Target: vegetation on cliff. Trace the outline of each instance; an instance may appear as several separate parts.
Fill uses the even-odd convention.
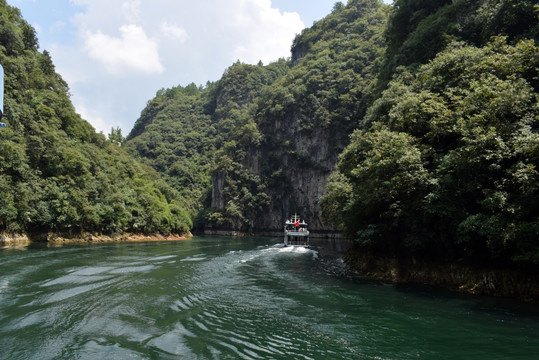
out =
[[[399,255],[478,263],[539,263],[538,160],[537,50],[538,22],[537,6],[530,0],[447,0],[434,2],[425,0],[397,0],[391,8],[375,0],[351,0],[346,4],[336,3],[331,14],[299,34],[292,45],[292,59],[265,66],[234,64],[217,83],[198,89],[194,86],[160,91],[151,102],[129,137],[128,149],[166,175],[170,183],[186,197],[197,198],[189,207],[202,223],[248,231],[254,229],[263,214],[296,209],[301,187],[324,180],[337,164],[320,205],[326,219],[344,231],[365,249]],[[317,178],[310,184],[293,184],[293,173],[308,172]],[[317,139],[319,148],[330,148],[320,160],[320,153],[304,139]],[[184,146],[194,151],[190,154],[176,148]],[[177,172],[186,163],[191,171]],[[188,120],[196,126],[177,125]],[[190,96],[192,106],[183,106]]]
[[[539,50],[530,39],[509,45],[504,37],[497,37],[484,47],[479,48],[455,42],[414,73],[403,71],[391,81],[388,88],[373,105],[363,120],[363,128],[354,132],[351,143],[343,153],[324,202],[326,215],[341,225],[365,247],[439,258],[468,259],[474,262],[509,259],[539,261],[539,245],[536,240],[539,229],[539,174],[536,168],[539,158],[537,75],[539,63]]]
[[[97,134],[91,125],[79,117],[69,99],[68,86],[56,71],[47,51],[39,52],[34,29],[22,18],[19,10],[0,0],[0,60],[5,72],[4,120],[9,126],[0,130],[0,232],[78,232],[85,231],[106,233],[137,232],[158,233],[187,232],[191,225],[191,221],[176,191],[159,177],[154,170],[135,161],[119,145],[116,137],[107,138],[101,134]]]
[[[388,30],[388,48],[380,78],[384,80],[389,67],[393,77],[379,99],[372,104],[351,138],[351,143],[341,155],[337,171],[332,176],[322,207],[326,216],[340,226],[364,248],[379,252],[449,261],[463,261],[471,263],[539,263],[539,222],[538,191],[539,179],[538,88],[537,7],[528,1],[451,1],[436,3],[410,0],[396,2]],[[433,48],[445,43],[441,52],[432,52]],[[425,42],[433,39],[437,45],[424,47]],[[455,18],[453,22],[440,21]]]
[[[306,172],[316,168],[325,178],[332,170],[338,155],[348,142],[348,137],[371,102],[378,67],[384,52],[384,31],[390,8],[375,0],[364,1],[350,1],[348,5],[336,4],[332,13],[298,36],[292,47],[293,59],[289,61],[281,60],[265,66],[236,63],[230,67],[219,81],[202,88],[190,99],[198,104],[187,110],[171,110],[186,101],[187,95],[173,89],[161,90],[144,111],[128,138],[127,149],[167,176],[179,191],[196,200],[191,209],[201,224],[247,231],[260,230],[262,219],[272,213],[278,213],[279,220],[285,215],[283,211],[292,211],[306,205],[295,199],[300,191],[292,178],[294,172]],[[300,146],[300,139],[314,138],[316,132],[323,141],[330,141],[328,159],[320,159],[317,143],[307,149]],[[201,142],[191,143],[187,137],[202,135],[209,151],[200,148]],[[173,173],[173,169],[187,165],[191,173],[185,175]],[[192,115],[193,126],[180,126],[186,117],[185,111]],[[177,147],[185,147],[194,151],[185,155]],[[169,92],[175,92],[178,96],[164,99]],[[286,210],[282,205],[289,202]]]
[[[186,86],[160,90],[150,102],[128,137],[127,150],[152,166],[164,176],[172,186],[180,192],[193,218],[203,222],[214,221],[227,226],[248,227],[253,216],[259,215],[258,210],[267,199],[261,179],[255,175],[242,163],[246,157],[250,146],[259,144],[262,136],[254,119],[254,100],[259,96],[262,89],[283,75],[288,69],[288,64],[284,59],[267,66],[236,63],[227,69],[222,78],[216,83],[209,83],[204,89],[193,84]],[[212,209],[211,204],[211,185],[212,173],[224,172],[226,176],[226,184],[227,204],[220,209]]]
[[[230,66],[219,81],[201,86],[193,84],[158,90],[125,140],[117,128],[106,139],[74,112],[66,84],[56,72],[47,51],[39,52],[35,33],[16,9],[0,1],[0,60],[6,72],[5,112],[9,128],[0,130],[0,230],[12,231],[185,232],[194,224],[254,232],[267,224],[266,217],[287,215],[304,205],[313,219],[323,213],[326,220],[347,233],[361,248],[386,255],[478,264],[539,264],[539,133],[538,88],[539,84],[538,9],[533,0],[396,0],[391,7],[377,0],[349,0],[346,5],[338,1],[330,14],[297,36],[291,47],[291,60],[281,59],[271,64],[246,65],[238,62]],[[308,188],[327,184],[322,198]]]

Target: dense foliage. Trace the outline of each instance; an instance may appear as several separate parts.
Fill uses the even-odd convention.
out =
[[[291,61],[280,60],[267,66],[236,63],[230,67],[219,81],[186,95],[187,88],[196,89],[194,85],[160,91],[143,112],[128,138],[127,148],[161,173],[189,200],[193,201],[190,209],[202,224],[247,231],[253,230],[270,208],[280,208],[294,190],[286,168],[301,169],[317,168],[329,174],[335,164],[326,165],[312,158],[313,154],[296,149],[298,136],[311,137],[316,130],[326,139],[331,139],[332,154],[335,159],[348,141],[348,136],[357,125],[357,119],[366,112],[376,80],[377,68],[384,49],[384,32],[389,8],[376,0],[350,1],[348,5],[337,4],[332,13],[298,36],[291,48],[295,58]],[[210,194],[211,177],[218,185],[219,194]],[[189,100],[193,106],[183,106]]]
[[[0,60],[5,72],[4,120],[9,126],[0,130],[0,231],[37,233],[53,231],[117,233],[126,231],[155,233],[184,232],[189,230],[191,223],[178,194],[150,168],[135,161],[118,145],[121,141],[121,131],[112,129],[110,142],[104,135],[96,133],[92,126],[76,114],[68,94],[68,86],[57,73],[47,51],[39,52],[34,29],[22,19],[19,10],[0,0]]]
[[[507,36],[510,41],[537,38],[539,31],[537,25],[537,6],[535,0],[440,0],[436,1],[424,0],[396,0],[386,33],[387,43],[387,50],[384,60],[384,65],[380,75],[385,84],[391,77],[398,66],[412,66],[426,63],[452,41],[457,39],[476,46],[482,46],[489,42],[492,36],[501,35]]]
[[[159,90],[143,111],[126,140],[117,128],[106,139],[76,114],[69,100],[67,85],[56,72],[47,51],[38,52],[34,30],[21,18],[17,10],[1,1],[0,58],[6,73],[6,116],[9,127],[0,131],[0,229],[12,231],[66,230],[171,232],[187,230],[193,223],[251,232],[267,216],[298,208],[299,193],[329,179],[326,195],[319,201],[324,217],[369,251],[449,261],[539,264],[539,213],[538,8],[533,0],[396,0],[391,8],[377,0],[349,0],[346,5],[338,1],[330,14],[297,36],[292,45],[292,58],[267,65],[232,64],[220,80],[202,87],[192,84]],[[301,172],[317,178],[300,177]]]
[[[202,94],[203,90],[192,84],[184,88],[180,87],[158,91],[157,96],[149,102],[128,138],[126,148],[130,153],[135,153],[161,174],[162,178],[180,193],[183,202],[190,213],[199,208],[198,202],[211,180],[210,170],[212,166],[211,154],[216,150],[213,141],[217,132],[209,116],[204,113]],[[139,136],[135,136],[138,127],[144,127]]]
[[[379,63],[385,47],[383,35],[389,8],[381,5],[377,0],[349,1],[348,6],[336,6],[331,14],[297,36],[292,47],[292,54],[304,54],[301,59],[295,59],[296,64],[279,83],[265,89],[260,100],[258,116],[264,117],[259,122],[281,119],[293,118],[300,130],[335,127],[347,135],[357,126],[357,121],[365,112],[372,99],[372,90],[375,84]]]
[[[252,230],[264,215],[297,208],[293,198],[302,189],[293,184],[294,173],[303,172],[326,178],[341,154],[320,205],[326,219],[355,239],[358,245],[371,251],[450,261],[539,263],[538,159],[537,61],[538,7],[532,0],[396,0],[391,8],[375,0],[350,0],[347,4],[335,3],[332,13],[298,35],[292,45],[290,62],[254,66],[236,63],[227,70],[220,81],[198,89],[193,85],[160,91],[145,110],[129,137],[128,148],[165,176],[191,203],[190,210],[202,223],[246,231]],[[316,140],[326,158],[321,160],[318,151],[304,138]]]
[[[243,214],[260,206],[267,197],[258,178],[242,164],[246,157],[249,146],[260,142],[261,135],[253,118],[253,101],[258,95],[263,87],[271,83],[288,70],[287,61],[281,60],[267,66],[237,63],[232,65],[217,83],[209,84],[204,88],[198,88],[193,84],[186,86],[160,90],[147,106],[128,137],[127,149],[160,172],[182,195],[193,218],[200,214],[201,221],[212,220],[224,225],[241,227],[248,226],[248,217]],[[221,212],[211,208],[210,190],[212,172],[224,172],[226,176],[226,192],[231,200]]]
[[[537,8],[527,1],[454,1],[447,4],[417,1],[397,1],[388,35],[389,46],[386,58],[398,58],[397,52],[407,60],[396,62],[410,67],[399,69],[380,98],[373,103],[351,138],[351,143],[341,156],[337,171],[332,176],[322,207],[326,216],[347,231],[362,247],[377,251],[455,261],[506,263],[511,260],[524,263],[539,263],[539,182],[538,86],[539,50],[536,45],[537,35]],[[451,7],[477,8],[465,17],[460,14],[459,21],[469,24],[478,19],[492,27],[493,35],[499,31],[507,35],[490,38],[482,47],[454,40],[432,59],[416,41],[422,27],[439,23],[433,20],[446,15]],[[406,58],[406,47],[417,50],[423,57]],[[484,29],[474,42],[482,44],[489,34]],[[458,28],[455,23],[444,23],[443,27]],[[527,19],[523,25],[515,19]],[[427,62],[417,69],[417,62]]]

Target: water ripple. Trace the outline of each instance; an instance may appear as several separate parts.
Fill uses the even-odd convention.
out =
[[[485,310],[485,306],[472,306],[468,300],[445,300],[378,284],[356,283],[342,276],[343,266],[341,259],[325,257],[310,249],[267,244],[266,240],[205,238],[190,242],[182,242],[172,246],[151,244],[120,245],[79,248],[31,249],[7,259],[0,268],[0,359],[135,359],[360,359],[469,358],[492,349],[487,358],[495,358],[504,353],[509,358],[532,359],[539,345],[539,340],[531,335],[539,331],[537,316],[522,316],[515,312]],[[7,255],[0,252],[0,262]]]

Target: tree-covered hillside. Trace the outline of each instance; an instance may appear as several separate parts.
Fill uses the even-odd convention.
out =
[[[341,155],[337,171],[332,175],[327,194],[322,203],[325,215],[339,225],[365,249],[386,253],[442,260],[505,264],[511,260],[524,263],[539,263],[539,174],[538,47],[538,7],[530,1],[451,1],[435,3],[426,1],[396,0],[387,32],[388,46],[380,79],[389,68],[393,78],[379,99],[372,104],[351,138],[351,143]]]
[[[537,25],[537,6],[535,0],[440,0],[436,1],[424,0],[397,0],[394,4],[391,18],[386,32],[387,50],[384,60],[384,65],[380,75],[385,81],[389,80],[398,66],[416,67],[427,62],[454,40],[465,41],[470,45],[483,46],[494,36],[500,35],[507,36],[510,42],[526,39],[537,39],[539,32]]]
[[[539,174],[537,170],[539,155],[537,72],[539,65],[539,50],[531,40],[520,41],[511,46],[503,36],[480,48],[459,43],[452,44],[416,72],[404,71],[392,80],[380,99],[375,102],[364,119],[364,127],[353,134],[351,143],[340,157],[339,172],[334,174],[323,206],[326,214],[336,223],[344,225],[347,231],[365,247],[439,258],[485,260],[510,258],[539,261]]]
[[[200,88],[193,84],[186,86],[159,90],[135,124],[133,131],[128,136],[127,149],[149,165],[159,171],[170,184],[180,192],[192,216],[202,222],[206,221],[212,216],[221,216],[211,210],[211,197],[212,173],[228,168],[230,176],[239,179],[240,188],[236,187],[233,181],[227,181],[227,195],[238,198],[236,202],[242,212],[234,210],[238,216],[249,208],[254,209],[267,197],[260,188],[260,179],[252,175],[242,164],[249,146],[260,142],[261,135],[253,118],[253,100],[259,96],[262,89],[283,75],[288,70],[288,64],[282,60],[267,66],[256,66],[237,63],[228,68],[219,82]],[[232,221],[241,222],[239,217]]]
[[[383,33],[390,8],[375,0],[365,1],[351,1],[347,6],[337,3],[332,13],[296,38],[292,50],[294,57],[291,61],[280,60],[267,66],[236,63],[230,67],[219,81],[197,90],[195,85],[159,91],[156,97],[150,101],[128,138],[127,149],[159,171],[192,203],[191,212],[198,213],[197,222],[206,227],[251,231],[279,229],[283,218],[296,211],[308,216],[314,228],[331,227],[321,221],[318,200],[325,191],[326,180],[335,165],[338,155],[348,142],[348,137],[371,102],[377,71],[384,48]],[[309,185],[310,180],[319,181],[316,187]]]
[[[68,86],[57,73],[47,51],[39,52],[35,30],[22,18],[18,9],[8,5],[2,0],[0,4],[0,60],[5,72],[4,121],[9,126],[0,129],[0,232],[41,233],[52,231],[77,233],[83,231],[103,233],[141,232],[152,233],[187,232],[191,225],[191,221],[177,192],[168,184],[160,179],[154,170],[135,161],[116,143],[111,142],[101,134],[97,134],[90,124],[80,118],[69,99]]]
[[[316,230],[328,229],[328,221],[356,240],[365,249],[407,256],[470,261],[508,261],[539,262],[539,235],[537,131],[537,65],[538,7],[532,0],[398,0],[390,7],[377,0],[349,0],[347,4],[336,2],[332,13],[298,35],[291,47],[291,60],[263,66],[233,64],[219,81],[200,89],[193,85],[163,90],[150,102],[129,137],[128,149],[167,177],[168,181],[191,202],[190,209],[204,226],[247,231],[260,231],[280,227],[283,218],[296,211],[307,217]],[[326,220],[320,217],[321,205]]]

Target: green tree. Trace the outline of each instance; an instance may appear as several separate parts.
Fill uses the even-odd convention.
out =
[[[117,127],[115,130],[113,126],[110,133],[108,136],[108,140],[112,143],[120,146],[124,145],[125,141],[125,139],[122,135],[122,133],[121,128]]]
[[[38,43],[35,32],[22,18],[19,10],[0,1],[0,58],[5,74],[5,119],[9,126],[0,131],[0,207],[0,232],[74,232],[86,231],[107,233],[136,232],[185,232],[191,227],[191,220],[184,210],[180,195],[172,190],[169,185],[157,182],[159,177],[152,169],[144,167],[129,156],[123,149],[108,142],[103,135],[96,133],[92,126],[77,115],[69,98],[68,87],[64,80],[56,72],[48,51],[37,52]],[[112,131],[110,140],[119,143],[124,142],[118,127]]]
[[[399,66],[405,66],[413,68],[426,63],[433,58],[450,42],[455,40],[468,42],[477,46],[482,46],[489,42],[492,36],[502,35],[507,36],[510,41],[518,41],[524,39],[538,39],[539,31],[536,2],[532,0],[455,0],[432,1],[424,0],[395,0],[386,34],[387,48],[380,77],[381,81],[380,87],[384,88]]]
[[[392,249],[433,256],[479,262],[496,260],[502,262],[510,259],[536,262],[538,246],[533,234],[538,225],[537,190],[538,108],[536,83],[539,52],[533,41],[523,41],[508,46],[506,38],[498,37],[482,48],[455,43],[416,73],[402,72],[368,111],[363,123],[366,129],[355,133],[339,164],[339,172],[330,188],[337,188],[339,183],[350,183],[354,188],[343,211],[346,226],[362,244],[378,244],[385,247],[387,239],[393,239]],[[326,201],[327,210],[338,208],[332,202],[335,195],[330,192]],[[397,229],[393,237],[386,235],[388,230]],[[383,140],[375,142],[372,137],[384,135]],[[336,217],[330,210],[327,217]]]

